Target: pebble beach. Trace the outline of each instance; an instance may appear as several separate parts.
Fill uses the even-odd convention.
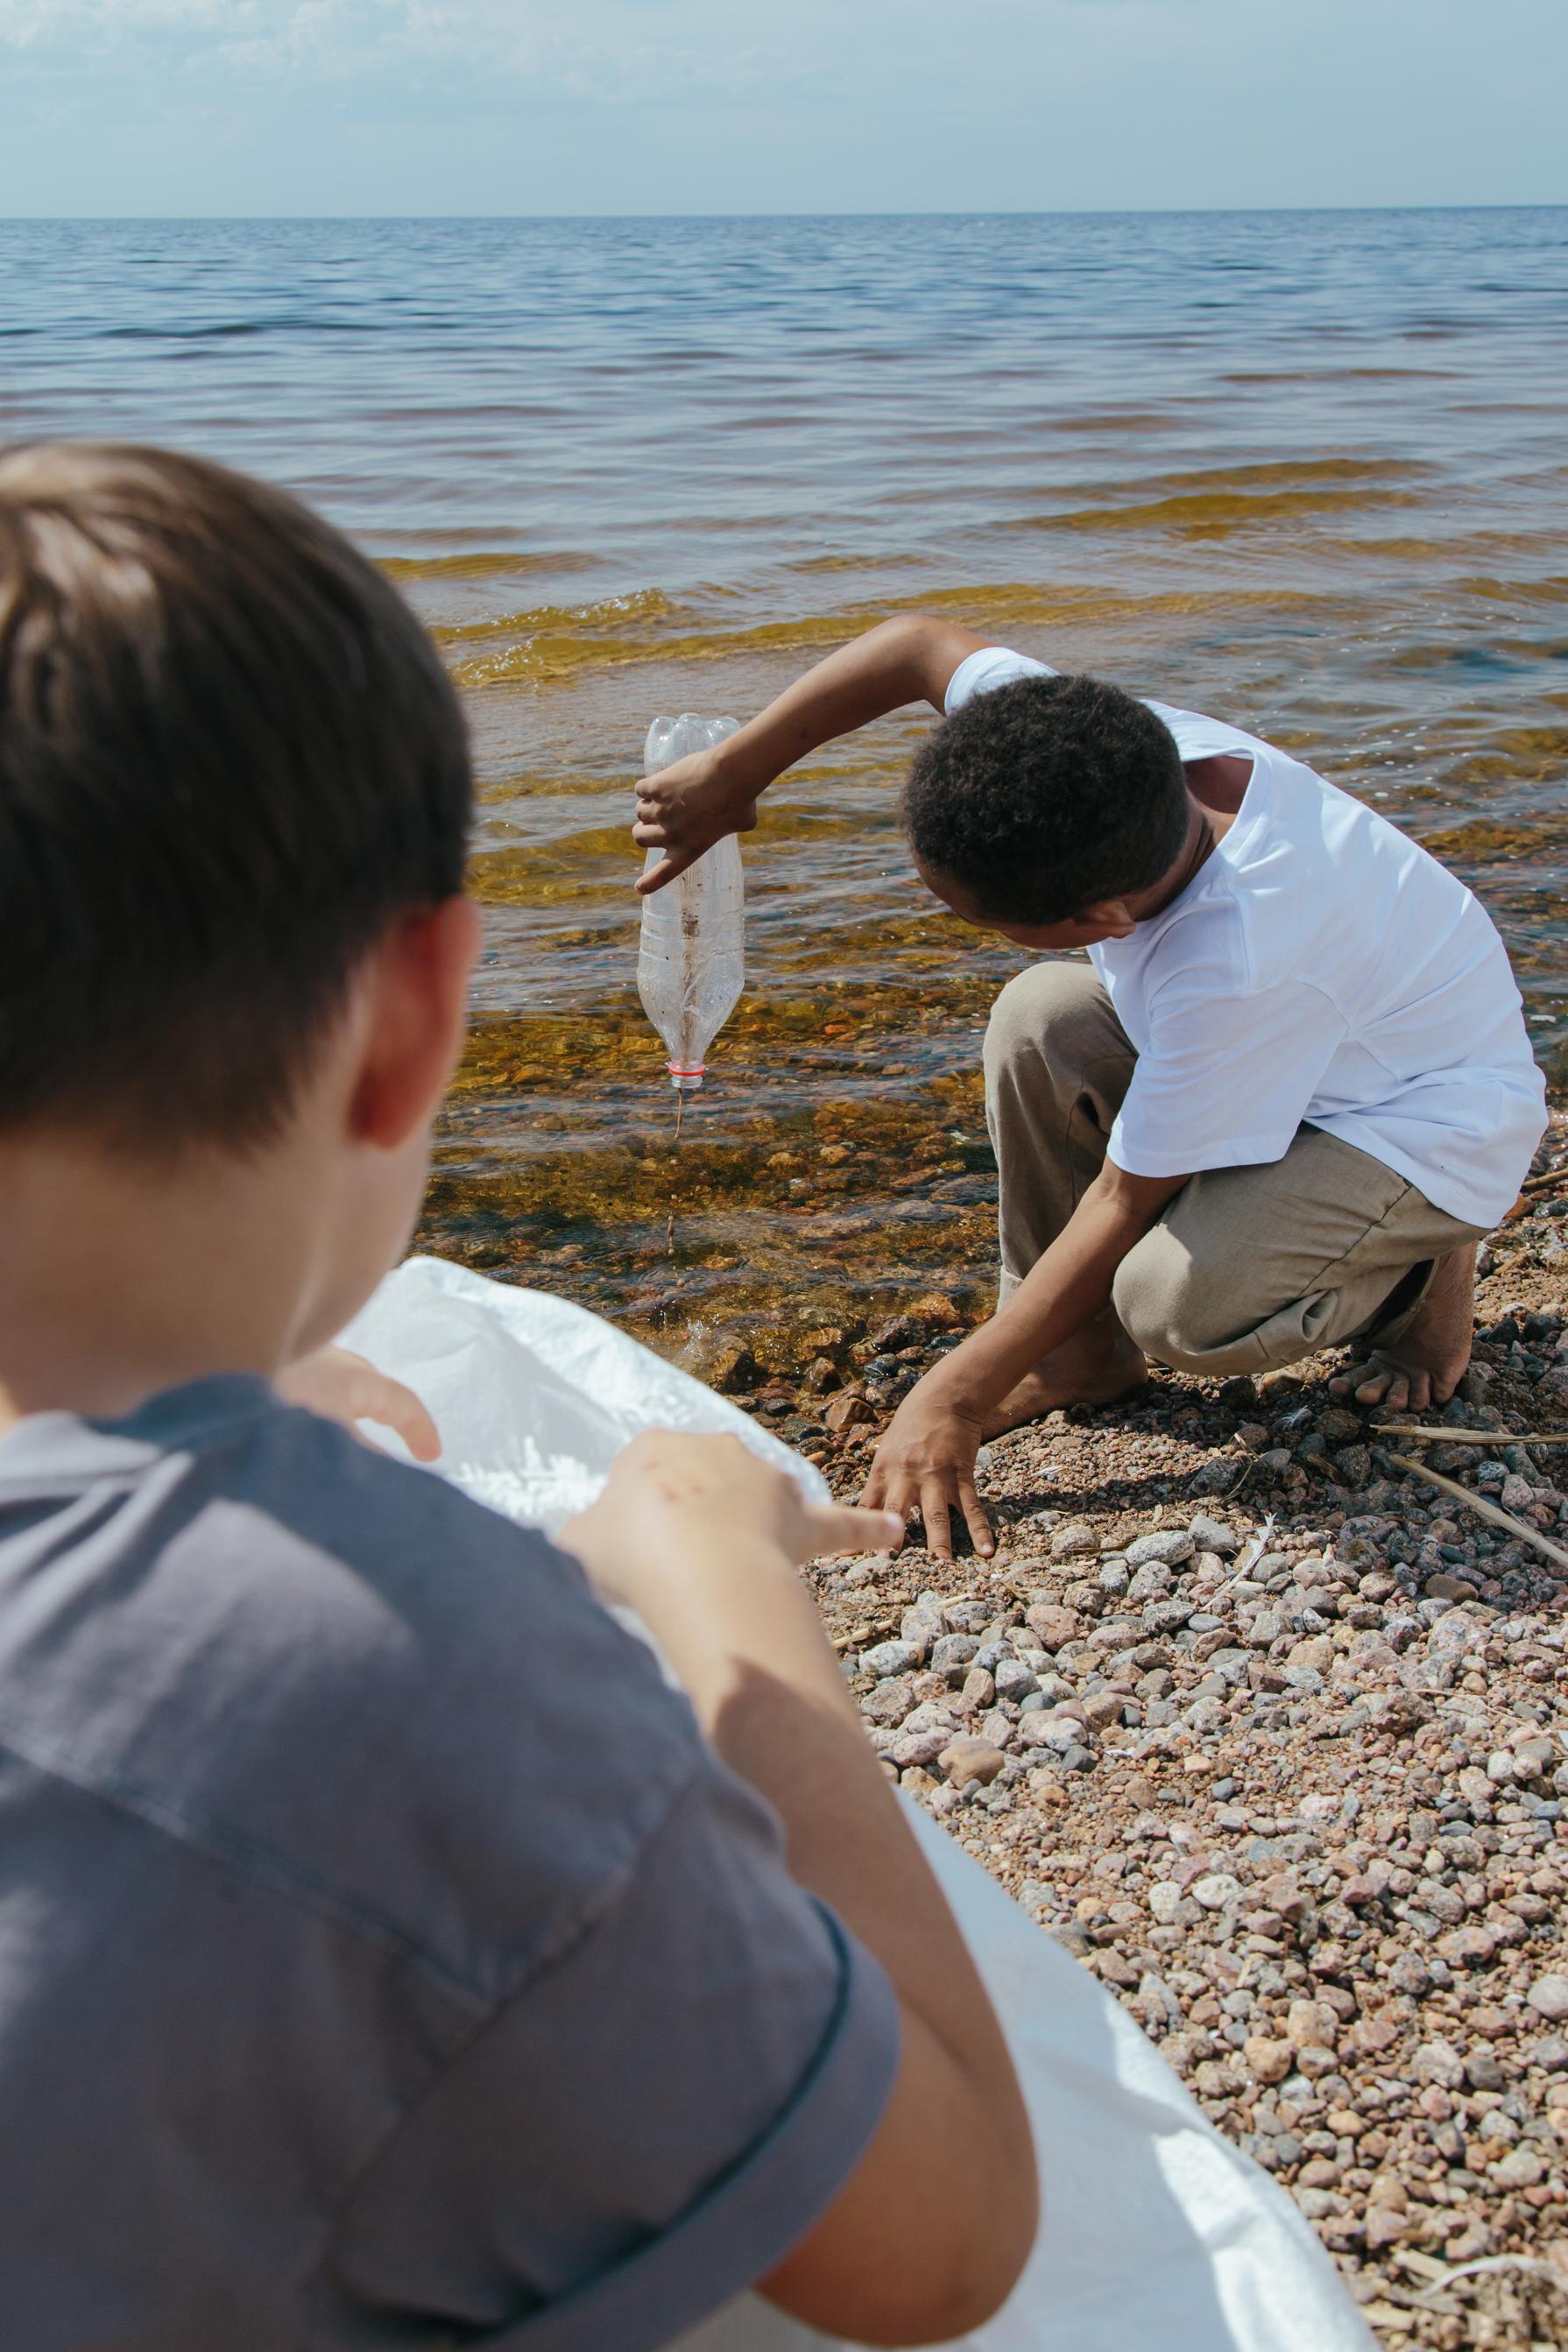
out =
[[[1113,1409],[1064,1412],[993,1443],[981,1483],[998,1538],[994,1558],[941,1560],[911,1545],[897,1556],[817,1563],[811,1571],[824,1616],[884,1768],[1131,2011],[1215,2122],[1289,2190],[1338,2263],[1382,2344],[1520,2352],[1568,2340],[1568,1738],[1567,1452],[1530,1441],[1568,1429],[1568,1120],[1556,1117],[1521,1207],[1482,1250],[1475,1360],[1459,1398],[1421,1419],[1438,1437],[1400,1437],[1327,1390],[1342,1356],[1210,1385],[1156,1370],[1147,1390]],[[940,1293],[865,1335],[828,1334],[804,1391],[767,1379],[735,1351],[716,1372],[740,1402],[815,1454],[847,1496],[900,1395],[958,1331],[952,1305]],[[1402,1465],[1411,1460],[1508,1515],[1515,1533]]]

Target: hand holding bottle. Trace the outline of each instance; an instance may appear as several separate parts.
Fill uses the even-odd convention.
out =
[[[988,641],[946,620],[910,613],[880,624],[819,662],[723,743],[695,751],[643,780],[633,835],[639,847],[667,853],[648,866],[636,886],[644,899],[660,891],[722,838],[754,828],[758,798],[780,775],[816,749],[910,702],[924,701],[941,714],[953,671]]]
[[[633,837],[638,847],[666,851],[661,862],[649,867],[636,882],[638,896],[650,896],[690,866],[706,850],[726,836],[753,830],[757,821],[757,787],[737,778],[725,759],[734,738],[696,751],[642,779],[638,786]]]

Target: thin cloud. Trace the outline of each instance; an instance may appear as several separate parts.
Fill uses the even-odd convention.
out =
[[[1562,0],[1497,0],[1479,47],[1458,0],[1317,0],[1311,8],[1259,10],[1256,0],[0,0],[0,211],[33,212],[969,210],[1327,203],[1562,201],[1563,143],[1552,112],[1568,21]]]
[[[520,6],[517,0],[0,0],[0,44],[19,66],[58,71],[94,65],[180,67],[192,75],[273,79],[305,76],[366,82],[444,70],[494,74],[573,95],[619,100],[680,88],[719,95],[752,89],[794,71],[785,49],[735,39],[735,20],[723,0],[579,0],[566,28],[552,0]],[[798,57],[808,10],[790,10],[790,49]]]

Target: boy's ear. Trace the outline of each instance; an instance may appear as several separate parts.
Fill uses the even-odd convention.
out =
[[[355,1142],[395,1151],[432,1118],[460,1055],[466,1029],[468,979],[480,944],[482,923],[478,908],[467,896],[456,896],[397,919],[370,958],[364,982],[368,994],[360,1066],[350,1105],[350,1129]]]
[[[1130,936],[1136,926],[1124,900],[1118,898],[1091,904],[1075,920],[1081,929],[1097,941],[1107,937],[1121,939]]]

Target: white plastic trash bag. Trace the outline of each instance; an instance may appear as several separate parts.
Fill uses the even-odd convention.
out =
[[[1373,2341],[1313,2232],[1284,2191],[1211,2126],[1148,2038],[1099,1982],[1037,1928],[959,1844],[911,1803],[911,1822],[966,1938],[1005,2030],[1030,2110],[1040,2173],[1043,2220],[1032,2258],[1004,2311],[961,2344],[964,2352],[1374,2352]],[[680,2340],[673,2352],[836,2352],[837,2345],[748,2296]]]
[[[655,1427],[735,1434],[758,1455],[794,1475],[812,1503],[831,1499],[821,1474],[725,1400],[591,1312],[555,1297],[495,1282],[447,1261],[416,1255],[390,1274],[340,1339],[422,1396],[444,1440],[439,1472],[469,1496],[521,1523],[555,1532],[564,1519],[596,1499],[616,1453],[641,1431]],[[378,1442],[403,1452],[392,1433],[378,1433]]]
[[[1042,2230],[1024,2276],[1002,2314],[963,2343],[963,2352],[1373,2352],[1373,2341],[1317,2239],[1285,2193],[1214,2128],[1148,2039],[1106,1989],[1039,1930],[956,1843],[911,1803],[910,1822],[964,1934],[1007,2036],[1033,2119],[1042,2186]],[[521,1522],[552,1529],[597,1496],[618,1448],[647,1426],[731,1432],[795,1476],[814,1500],[827,1498],[820,1475],[719,1397],[592,1314],[553,1297],[501,1285],[438,1260],[415,1257],[389,1276],[342,1339],[424,1396],[445,1441],[439,1470],[471,1496]],[[747,2295],[685,2337],[670,2352],[837,2352],[829,2340]]]

